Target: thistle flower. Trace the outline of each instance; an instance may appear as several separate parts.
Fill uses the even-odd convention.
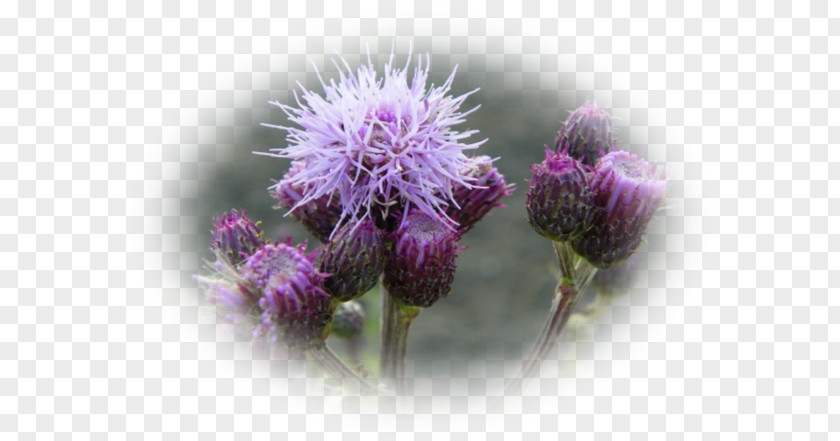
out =
[[[596,166],[590,185],[595,195],[596,213],[591,226],[581,237],[571,242],[573,250],[598,268],[609,268],[627,259],[640,244],[648,223],[664,198],[666,184],[663,176],[657,168],[635,155],[624,151],[616,151],[603,156]]]
[[[261,320],[258,332],[269,337],[271,341],[281,340],[293,347],[312,347],[324,341],[329,333],[329,325],[333,312],[333,307],[330,297],[322,288],[322,281],[326,276],[316,270],[311,257],[304,254],[305,244],[295,247],[287,243],[268,244],[253,254],[241,267],[240,274],[247,284],[262,293],[258,303],[261,310]]]
[[[360,334],[363,330],[365,322],[365,312],[360,303],[355,301],[347,301],[338,306],[336,310],[331,324],[332,334],[338,337],[347,339],[352,338]]]
[[[386,261],[383,280],[384,285],[390,295],[404,305],[414,307],[428,307],[449,294],[456,267],[455,260],[457,252],[460,248],[457,244],[460,235],[448,228],[439,216],[431,217],[416,209],[407,215],[403,224],[394,234],[392,254]]]
[[[493,208],[503,206],[499,201],[502,197],[510,196],[513,192],[513,184],[507,184],[503,176],[492,164],[493,160],[488,156],[479,156],[474,159],[474,165],[467,174],[475,179],[473,186],[456,185],[454,189],[454,199],[457,205],[450,205],[446,213],[458,223],[461,233],[469,230]]]
[[[319,255],[319,267],[321,272],[330,274],[324,281],[324,286],[327,292],[335,299],[345,302],[358,297],[371,289],[376,285],[383,270],[386,252],[383,232],[376,227],[373,221],[366,219],[355,227],[349,224],[341,227]]]
[[[278,182],[271,188],[270,195],[279,202],[274,208],[292,210],[291,214],[314,236],[323,243],[327,243],[331,234],[338,224],[341,216],[341,208],[338,202],[338,198],[324,195],[319,198],[300,204],[303,197],[304,190],[301,184],[295,182],[292,178],[306,168],[305,161],[294,161],[282,180]]]
[[[247,218],[247,212],[243,210],[241,214],[235,209],[214,219],[210,249],[218,259],[223,257],[229,260],[232,264],[237,265],[266,243],[262,232],[256,224]]]
[[[587,174],[579,162],[563,153],[552,153],[546,148],[546,160],[530,167],[533,174],[526,197],[526,206],[530,223],[537,232],[550,240],[563,242],[580,235],[588,228],[592,220],[593,206],[592,192],[589,188]]]
[[[555,151],[563,152],[589,166],[594,166],[600,157],[609,152],[615,142],[613,134],[613,126],[611,117],[605,110],[601,109],[595,103],[587,102],[584,105],[573,111],[562,125],[556,137],[555,144]]]
[[[446,207],[454,202],[453,185],[472,187],[475,178],[465,174],[472,162],[463,152],[477,147],[484,142],[464,143],[465,139],[477,132],[473,130],[461,132],[453,129],[472,111],[460,112],[459,108],[472,92],[456,97],[448,96],[455,72],[439,87],[427,88],[428,56],[425,64],[420,56],[410,82],[408,76],[408,61],[403,69],[392,67],[393,56],[386,64],[380,78],[371,62],[358,68],[355,75],[343,59],[343,68],[335,63],[340,72],[338,81],[322,82],[324,97],[305,88],[297,99],[297,109],[275,102],[298,127],[270,126],[286,131],[289,145],[266,155],[296,160],[299,170],[284,177],[274,188],[293,188],[300,192],[300,197],[291,208],[292,213],[315,201],[336,199],[342,211],[333,232],[343,223],[356,224],[365,219],[386,219],[395,213],[399,221],[413,207],[431,217],[443,216],[453,229],[455,222],[446,215]]]

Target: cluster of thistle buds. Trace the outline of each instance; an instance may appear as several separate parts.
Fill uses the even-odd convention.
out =
[[[568,243],[575,252],[597,268],[609,268],[622,262],[632,255],[641,243],[649,222],[665,196],[665,180],[660,170],[637,155],[617,149],[612,121],[608,113],[594,104],[587,103],[574,111],[563,124],[557,136],[553,152],[546,147],[546,160],[531,167],[533,173],[526,199],[529,222],[538,233],[552,241]]]
[[[276,103],[299,128],[272,126],[287,131],[288,146],[265,155],[292,159],[289,169],[268,191],[277,202],[275,207],[296,218],[321,244],[312,253],[306,253],[306,244],[294,246],[290,241],[275,243],[266,240],[257,225],[235,209],[213,222],[213,275],[196,277],[205,285],[211,300],[225,307],[227,319],[236,322],[245,318],[254,328],[252,333],[305,350],[323,345],[331,331],[347,339],[359,334],[364,325],[364,312],[355,301],[381,282],[387,294],[402,307],[427,308],[449,294],[455,273],[460,238],[513,190],[487,156],[469,156],[464,153],[482,144],[461,142],[476,131],[459,132],[453,128],[468,113],[457,110],[468,94],[453,98],[448,95],[452,76],[441,87],[426,89],[427,68],[421,58],[410,82],[405,71],[387,64],[381,81],[370,64],[361,66],[355,76],[350,70],[337,83],[323,84],[325,97],[304,89],[297,109]]]
[[[306,243],[295,245],[289,240],[273,242],[243,212],[232,210],[213,220],[211,274],[195,277],[206,289],[209,300],[220,306],[224,320],[248,326],[253,337],[283,343],[320,361],[325,369],[337,375],[358,376],[325,347],[330,334],[353,340],[365,329],[365,313],[358,299],[380,285],[381,314],[380,377],[392,379],[400,392],[408,328],[418,313],[451,293],[461,238],[514,190],[506,181],[490,157],[466,154],[484,142],[465,142],[476,130],[458,131],[455,127],[473,110],[459,111],[461,105],[474,91],[455,97],[449,95],[454,73],[440,86],[427,88],[428,64],[420,57],[409,80],[408,67],[396,68],[389,59],[381,79],[370,62],[353,73],[345,61],[337,81],[322,82],[323,95],[302,88],[295,108],[277,103],[294,126],[269,126],[286,131],[287,146],[262,154],[292,161],[282,178],[268,188],[276,207],[300,222],[320,243],[309,253]],[[554,149],[545,148],[546,160],[531,167],[533,174],[526,197],[528,220],[536,231],[554,243],[564,273],[545,330],[523,368],[524,373],[547,353],[595,269],[615,266],[632,255],[641,242],[649,222],[665,196],[665,180],[659,170],[636,155],[617,149],[610,115],[589,102],[569,115],[557,135]],[[574,253],[592,266],[580,265]]]

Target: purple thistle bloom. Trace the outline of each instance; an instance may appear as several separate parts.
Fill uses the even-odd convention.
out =
[[[596,213],[591,227],[577,240],[572,241],[572,247],[577,253],[599,268],[609,268],[627,259],[641,243],[645,231],[650,220],[664,198],[666,186],[663,174],[654,166],[635,155],[624,151],[617,151],[605,155],[597,164],[590,185],[595,194]]]
[[[293,347],[310,347],[322,343],[328,335],[334,307],[329,295],[322,289],[322,281],[326,276],[316,270],[311,257],[304,254],[305,244],[295,247],[288,243],[268,244],[251,256],[241,267],[240,274],[247,284],[263,293],[258,303],[261,310],[261,321],[256,333],[266,335],[273,341],[281,340]]]
[[[600,157],[609,152],[615,142],[613,134],[613,126],[611,117],[605,110],[601,109],[594,103],[586,102],[584,105],[573,111],[562,125],[555,141],[555,151],[566,153],[573,158],[588,166],[594,166]]]
[[[275,208],[289,210],[295,208],[291,213],[310,233],[323,243],[327,243],[330,236],[338,224],[341,216],[342,210],[338,202],[338,198],[325,195],[302,204],[299,204],[303,198],[303,189],[292,178],[306,168],[305,161],[294,161],[283,179],[271,188],[270,195],[279,201]]]
[[[225,257],[234,265],[238,265],[251,254],[265,244],[263,233],[256,224],[246,217],[247,212],[243,210],[241,214],[234,209],[213,220],[211,250],[217,258]]]
[[[415,209],[406,216],[403,224],[394,234],[392,254],[386,261],[383,282],[388,293],[404,305],[415,307],[428,307],[449,294],[456,270],[455,259],[460,248],[457,244],[459,233],[451,230],[439,216],[431,217]]]
[[[593,207],[593,199],[592,192],[589,188],[587,173],[578,161],[561,152],[554,154],[546,147],[546,160],[530,167],[534,177],[530,181],[529,190],[526,196],[526,206],[530,224],[539,234],[553,241],[566,241],[583,233],[589,226],[592,219]]]
[[[334,298],[341,301],[347,301],[357,298],[374,287],[377,283],[382,273],[386,255],[386,250],[384,234],[382,230],[378,229],[372,220],[366,219],[354,228],[349,224],[342,227],[338,230],[333,238],[324,248],[319,256],[319,267],[321,272],[330,274],[324,281],[325,290]]]
[[[457,206],[451,204],[447,210],[447,214],[459,224],[460,230],[463,233],[469,230],[489,212],[492,208],[505,206],[498,201],[512,194],[514,185],[505,183],[504,177],[492,164],[493,160],[487,156],[480,156],[475,158],[473,168],[467,173],[476,179],[472,186],[456,185],[454,189],[454,196]]]
[[[460,113],[459,108],[472,92],[456,97],[448,96],[454,76],[454,71],[442,86],[427,88],[428,64],[420,56],[410,81],[408,70],[409,60],[403,69],[392,67],[393,55],[384,68],[384,74],[380,78],[371,62],[360,66],[354,75],[346,61],[339,69],[339,78],[328,83],[321,79],[324,96],[302,88],[301,97],[296,94],[297,108],[275,102],[298,127],[270,126],[286,131],[289,146],[265,154],[299,161],[299,170],[285,177],[275,187],[295,188],[301,197],[290,210],[294,212],[314,201],[336,198],[341,208],[339,223],[355,224],[370,217],[379,222],[396,213],[399,219],[413,207],[430,216],[443,216],[453,229],[456,223],[446,215],[447,206],[455,202],[453,185],[471,187],[475,178],[467,175],[473,162],[463,153],[485,142],[464,143],[465,139],[478,132],[473,130],[459,132],[452,128],[464,121],[464,117],[476,109]]]

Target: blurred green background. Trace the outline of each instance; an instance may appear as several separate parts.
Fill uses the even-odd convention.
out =
[[[574,77],[570,75],[568,84],[555,84],[549,91],[524,75],[521,86],[505,84],[503,71],[490,69],[479,60],[467,59],[469,68],[456,74],[452,94],[458,95],[476,88],[481,89],[468,98],[461,111],[481,105],[457,130],[479,129],[480,133],[473,140],[489,139],[481,148],[472,152],[501,158],[495,164],[510,183],[517,184],[513,196],[503,200],[507,207],[495,209],[462,239],[465,247],[458,259],[458,269],[451,294],[420,314],[412,326],[408,344],[408,358],[420,372],[434,360],[518,359],[535,338],[547,312],[556,280],[557,269],[551,244],[534,233],[527,222],[524,204],[530,165],[543,160],[543,145],[552,145],[561,120],[573,109],[592,97],[590,93],[575,91]],[[271,208],[274,203],[266,189],[287,170],[289,161],[256,155],[251,152],[286,146],[285,131],[263,127],[260,123],[287,124],[282,110],[267,104],[270,99],[295,106],[292,90],[295,74],[277,73],[264,85],[251,85],[253,92],[233,96],[230,122],[215,120],[218,137],[214,144],[205,148],[206,155],[200,159],[206,167],[196,208],[203,223],[198,229],[205,234],[198,240],[208,244],[211,217],[233,208],[246,209],[251,219],[263,221],[261,225],[271,239],[278,240],[291,236],[295,242],[309,240],[310,250],[319,244],[293,219]],[[378,292],[374,290],[361,299],[368,313],[368,333],[362,342],[368,363],[372,363],[378,347]],[[448,56],[432,57],[431,83],[442,84],[458,60]],[[320,93],[322,88],[311,66],[297,65],[304,86]],[[337,78],[336,69],[327,61],[322,64],[324,79]],[[331,337],[329,345],[343,352],[343,343]],[[387,57],[373,57],[375,65],[380,69]],[[352,68],[358,66],[358,58],[347,58]],[[405,58],[398,58],[395,65],[402,66]]]

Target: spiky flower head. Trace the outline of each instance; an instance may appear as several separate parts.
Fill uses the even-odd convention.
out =
[[[331,325],[332,331],[332,335],[339,337],[348,339],[360,335],[363,330],[365,322],[365,312],[360,303],[356,301],[348,301],[339,305],[336,309]]]
[[[330,274],[324,281],[325,290],[336,300],[347,301],[357,298],[374,287],[377,283],[382,273],[386,255],[384,235],[383,231],[377,228],[372,220],[366,219],[357,225],[347,224],[340,228],[319,255],[319,267],[321,272]]]
[[[555,151],[563,152],[589,166],[594,166],[600,157],[609,152],[615,142],[613,132],[613,124],[609,113],[599,107],[593,102],[586,102],[584,105],[573,111],[562,125],[556,137],[555,144]]]
[[[526,206],[530,224],[539,234],[553,241],[566,241],[583,233],[591,224],[593,212],[593,196],[589,186],[587,173],[578,161],[561,152],[553,153],[546,148],[546,160],[530,167],[533,174],[526,197]]]
[[[454,194],[454,199],[457,205],[450,205],[447,211],[448,216],[457,222],[462,233],[469,230],[493,208],[504,206],[499,201],[504,197],[510,196],[513,192],[513,184],[507,184],[502,174],[492,165],[493,159],[488,156],[479,156],[474,158],[473,165],[467,174],[475,179],[472,186],[455,185]]]
[[[665,196],[666,185],[663,174],[653,165],[633,154],[623,151],[616,151],[608,154],[601,158],[596,167],[590,185],[595,195],[596,213],[590,228],[576,240],[572,241],[573,250],[599,268],[609,268],[627,259],[639,246],[649,222]]]
[[[317,271],[312,261],[312,257],[305,254],[305,245],[294,247],[289,242],[266,245],[252,255],[241,267],[240,274],[247,284],[262,293],[259,302],[261,310],[261,332],[272,340],[279,340],[293,347],[309,347],[322,343],[329,334],[329,324],[332,317],[334,307],[329,296],[322,288],[322,281],[327,276]]]
[[[460,235],[446,226],[444,220],[437,216],[429,216],[415,208],[407,215],[403,224],[393,235],[392,255],[386,261],[383,282],[389,294],[406,306],[419,307],[428,307],[449,294],[456,267],[455,262],[457,253],[460,248],[457,244]]]
[[[301,204],[303,197],[303,187],[292,178],[306,168],[305,161],[294,161],[282,180],[270,189],[271,196],[278,201],[275,208],[287,210],[294,209],[291,213],[310,233],[323,243],[327,242],[334,229],[338,226],[342,211],[337,197],[325,195]]]
[[[303,88],[296,108],[275,102],[298,127],[269,126],[286,131],[289,146],[273,150],[268,155],[300,161],[299,171],[286,177],[276,185],[296,188],[301,195],[291,212],[325,197],[337,198],[341,211],[339,223],[356,223],[369,218],[385,219],[395,214],[400,220],[412,207],[430,216],[442,216],[454,227],[454,221],[446,217],[446,207],[455,201],[451,190],[455,184],[470,186],[474,178],[464,174],[470,169],[471,161],[463,151],[476,148],[485,141],[470,143],[463,142],[477,131],[471,130],[460,132],[454,129],[472,110],[462,112],[458,109],[472,92],[455,97],[448,95],[455,72],[439,87],[427,87],[429,57],[419,57],[410,80],[408,69],[410,59],[403,68],[394,67],[392,55],[380,77],[370,60],[354,73],[343,59],[343,67],[336,63],[339,73],[339,80],[321,81],[324,96]]]
[[[262,232],[258,226],[248,218],[245,209],[240,213],[234,209],[214,219],[211,243],[211,250],[217,258],[223,257],[229,260],[232,264],[237,265],[266,243]]]

